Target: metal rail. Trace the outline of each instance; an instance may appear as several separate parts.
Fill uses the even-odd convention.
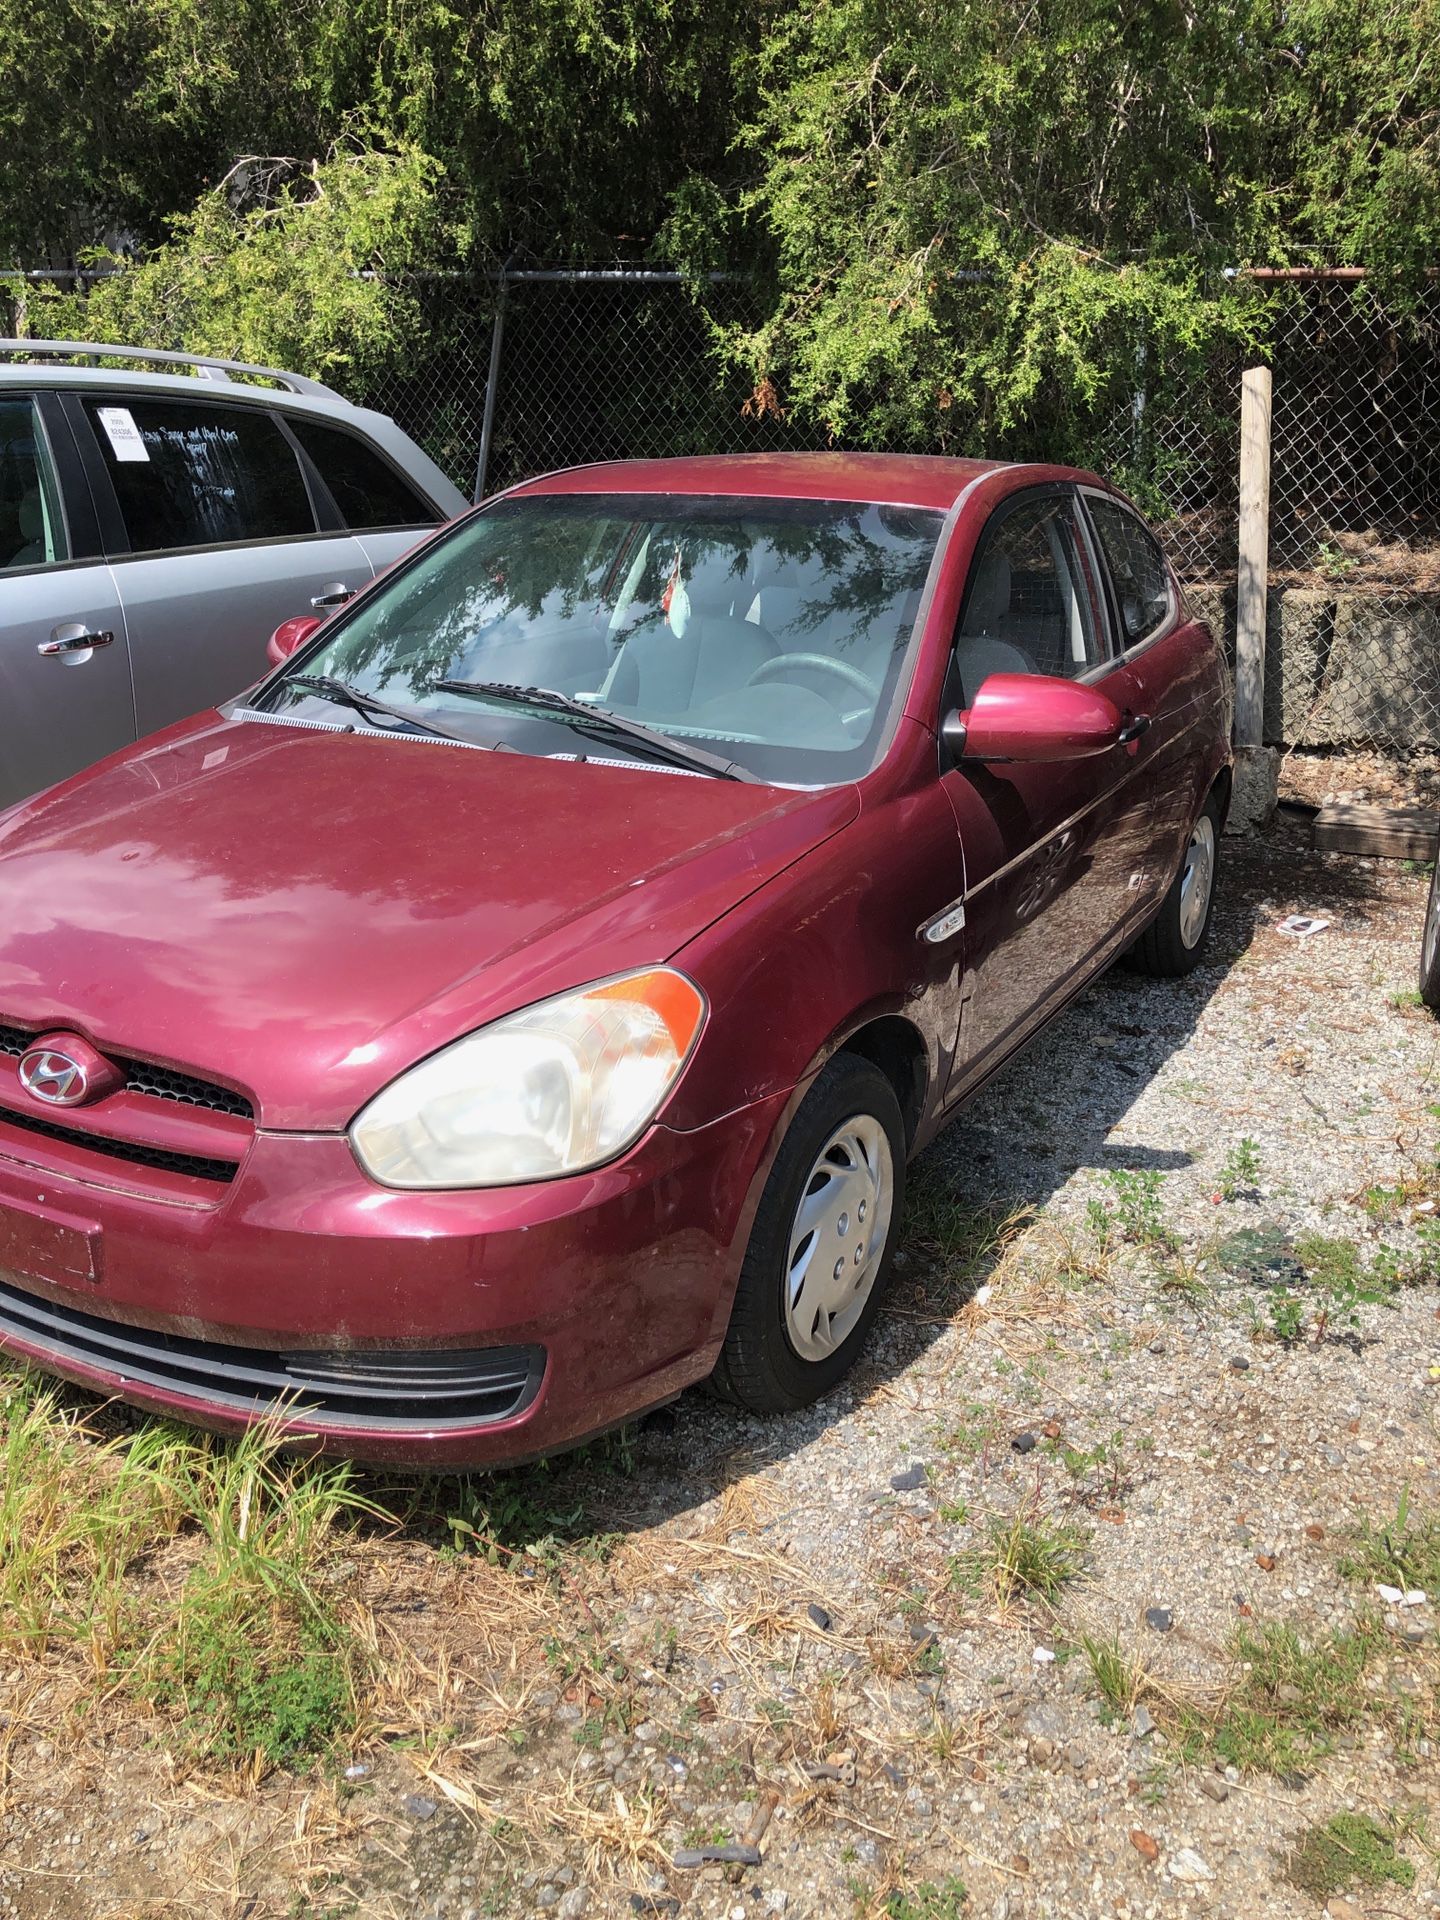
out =
[[[27,358],[99,359],[106,356],[151,364],[176,365],[195,369],[200,378],[217,382],[229,382],[233,374],[269,379],[294,394],[340,401],[342,396],[320,382],[284,370],[221,359],[111,343],[107,344],[8,338],[0,340],[0,359]]]

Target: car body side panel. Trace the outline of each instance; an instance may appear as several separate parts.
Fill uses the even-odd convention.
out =
[[[136,719],[125,618],[113,570],[104,561],[86,561],[0,575],[0,809],[136,740]],[[113,636],[107,645],[59,657],[42,657],[38,651],[59,627],[72,624]]]
[[[374,569],[355,535],[336,533],[155,555],[116,558],[114,572],[130,635],[137,727],[142,736],[244,689],[265,665],[265,643],[281,620],[309,609],[310,598],[323,588],[341,582],[354,591],[369,583]]]
[[[950,809],[937,782],[866,783],[859,815],[850,825],[679,951],[674,960],[710,997],[712,1026],[726,1043],[707,1048],[703,1041],[666,1114],[671,1126],[699,1126],[727,1107],[738,1107],[805,1081],[860,1027],[882,1018],[901,1018],[924,1052],[926,1084],[944,1084],[959,1016],[963,932],[932,943],[923,932],[965,893],[964,859]],[[934,759],[934,738],[907,721],[898,744],[917,766]]]

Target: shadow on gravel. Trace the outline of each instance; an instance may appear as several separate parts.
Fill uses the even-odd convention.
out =
[[[653,1526],[704,1503],[727,1485],[813,1443],[835,1419],[914,1362],[995,1268],[1003,1249],[994,1236],[997,1223],[1024,1209],[1040,1209],[1079,1168],[1169,1172],[1190,1164],[1192,1156],[1159,1140],[1112,1139],[1149,1082],[1189,1039],[1207,1006],[1261,928],[1296,910],[1363,922],[1377,898],[1371,864],[1312,854],[1302,828],[1282,821],[1262,840],[1226,840],[1209,963],[1180,981],[1154,981],[1119,966],[1100,978],[990,1081],[910,1170],[911,1193],[892,1295],[856,1374],[818,1406],[790,1416],[756,1419],[693,1391],[625,1433],[574,1454],[510,1473],[436,1479],[376,1474],[361,1477],[364,1490],[402,1518],[399,1539],[434,1547],[452,1545],[451,1516],[468,1514],[506,1552],[543,1535],[558,1543]],[[141,1424],[143,1417],[109,1405],[94,1422],[104,1432]],[[67,1389],[65,1396],[94,1419],[94,1400]]]

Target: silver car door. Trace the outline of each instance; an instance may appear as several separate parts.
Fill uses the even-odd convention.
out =
[[[9,805],[135,740],[135,715],[124,619],[112,570],[98,555],[93,507],[65,422],[51,406],[26,393],[8,392],[0,397],[0,808]]]
[[[295,448],[268,408],[245,402],[97,392],[85,397],[76,430],[85,440],[129,638],[138,731],[141,735],[236,695],[266,672],[265,643],[280,621],[347,597],[373,577],[370,562],[355,537],[318,512],[310,483]]]

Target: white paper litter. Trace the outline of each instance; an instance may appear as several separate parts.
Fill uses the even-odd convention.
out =
[[[1327,929],[1331,924],[1327,919],[1301,914],[1292,914],[1278,922],[1275,930],[1281,934],[1300,939],[1306,939]]]
[[[1039,1665],[1054,1663],[1056,1656],[1052,1650],[1038,1645],[1032,1652],[1032,1663]]]

